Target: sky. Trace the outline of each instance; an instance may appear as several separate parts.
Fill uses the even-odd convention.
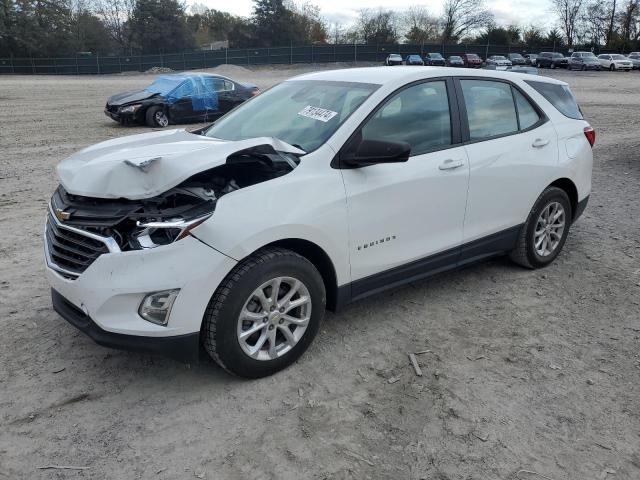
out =
[[[545,29],[551,26],[550,18],[552,18],[550,0],[486,0],[487,7],[495,14],[496,23],[501,25],[516,24],[528,26],[532,24]],[[320,7],[323,15],[331,24],[335,22],[347,25],[355,20],[358,10],[365,8],[375,8],[379,7],[397,10],[403,10],[418,3],[426,6],[436,16],[440,14],[442,7],[442,0],[424,0],[417,2],[395,2],[388,0],[378,3],[374,0],[312,0],[312,2]],[[236,15],[247,16],[251,14],[253,4],[252,0],[187,0],[188,4],[203,4],[207,7],[229,12]]]

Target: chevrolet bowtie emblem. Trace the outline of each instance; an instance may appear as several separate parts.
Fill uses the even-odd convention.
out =
[[[71,213],[59,208],[55,208],[55,215],[58,220],[62,222],[67,220],[71,217]]]

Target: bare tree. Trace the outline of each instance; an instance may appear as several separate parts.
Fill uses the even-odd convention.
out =
[[[637,41],[640,36],[640,0],[628,0],[620,14],[620,19],[621,35],[624,42],[626,44],[630,41]]]
[[[405,36],[409,42],[422,44],[428,41],[437,39],[439,36],[439,23],[437,18],[431,14],[425,6],[415,5],[410,7],[404,12],[402,16],[406,30]]]
[[[120,47],[123,52],[130,48],[132,39],[131,31],[127,27],[127,23],[131,17],[135,6],[136,0],[95,0],[95,10],[112,37]]]
[[[561,25],[561,28],[566,38],[567,46],[572,47],[577,37],[579,22],[583,14],[583,4],[584,0],[553,0],[553,7],[559,17]]]
[[[606,35],[606,45],[610,45],[612,40],[612,36],[614,31],[614,27],[616,12],[616,0],[612,0],[611,5],[609,16],[609,24]]]
[[[442,27],[442,35],[443,41],[455,41],[471,31],[487,25],[492,20],[493,16],[487,9],[483,0],[445,0],[443,12],[441,19]]]
[[[396,43],[398,39],[398,19],[396,11],[379,8],[377,9],[363,9],[359,11],[359,17],[357,21],[357,30],[360,38],[366,43],[376,43],[380,44],[391,43]]]

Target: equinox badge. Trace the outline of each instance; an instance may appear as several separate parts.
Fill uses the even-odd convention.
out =
[[[62,222],[67,220],[71,217],[71,213],[59,208],[55,208],[55,215],[58,220]]]

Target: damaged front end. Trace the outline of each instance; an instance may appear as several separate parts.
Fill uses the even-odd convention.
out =
[[[211,217],[220,198],[238,190],[285,175],[295,169],[300,162],[298,150],[291,147],[288,152],[276,150],[272,144],[260,144],[238,150],[228,155],[222,164],[193,174],[176,185],[161,193],[141,198],[112,198],[112,195],[90,196],[70,192],[63,182],[52,196],[45,234],[45,251],[49,266],[70,280],[78,277],[101,254],[153,248],[175,242],[187,236],[191,230]],[[128,165],[128,175],[147,177],[151,173],[147,169],[158,168],[154,163],[130,165],[128,158],[122,158],[118,165]],[[206,150],[199,153],[204,155],[213,153]]]

